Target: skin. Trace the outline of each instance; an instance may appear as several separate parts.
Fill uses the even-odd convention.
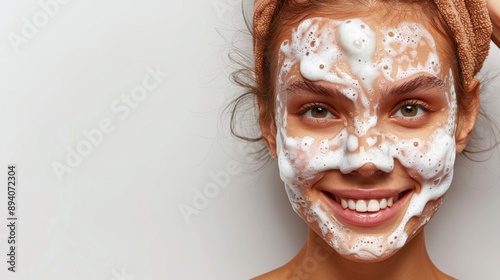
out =
[[[345,128],[352,133],[356,116],[365,116],[366,109],[378,117],[376,127],[377,131],[388,131],[399,138],[408,139],[421,138],[423,143],[430,140],[436,130],[445,126],[452,116],[454,125],[451,133],[455,141],[455,152],[460,153],[464,148],[474,125],[479,108],[479,83],[475,80],[466,91],[475,97],[470,111],[457,114],[450,102],[452,98],[453,77],[450,73],[456,72],[446,55],[450,50],[438,47],[437,52],[441,68],[439,72],[423,73],[428,76],[433,76],[444,82],[443,86],[432,85],[423,92],[414,89],[412,100],[424,100],[431,105],[432,109],[421,113],[423,117],[416,121],[400,114],[405,99],[390,100],[387,96],[387,92],[396,88],[409,79],[414,79],[416,75],[397,79],[379,78],[373,81],[374,86],[366,96],[372,106],[367,106],[338,98],[319,96],[309,89],[300,88],[300,93],[289,93],[290,86],[305,80],[297,64],[291,67],[290,71],[280,76],[277,82],[277,122],[260,122],[262,132],[270,153],[275,157],[284,150],[279,143],[282,134],[292,137],[332,138]],[[393,247],[378,255],[349,254],[341,248],[332,247],[331,234],[324,234],[318,223],[309,221],[306,213],[307,209],[295,210],[309,225],[309,235],[303,248],[288,264],[255,279],[451,279],[435,267],[427,254],[422,226],[435,211],[444,196],[440,197],[427,203],[420,217],[412,217],[404,227],[405,233],[408,237],[402,247]],[[316,173],[306,180],[301,180],[297,184],[301,193],[309,202],[306,208],[310,208],[314,202],[320,201],[322,211],[328,216],[334,215],[321,193],[325,191],[331,192],[344,191],[352,189],[361,190],[366,185],[371,190],[411,186],[410,193],[419,193],[422,188],[422,179],[395,159],[392,169],[383,170],[375,164],[368,163],[356,166],[354,170],[329,169]],[[348,223],[343,224],[353,236],[390,236],[401,223],[405,212],[401,210],[399,214],[380,225],[370,227],[353,225]],[[377,32],[377,39],[381,38],[382,30],[395,26],[399,23],[392,20],[381,21],[376,12],[360,18]],[[301,109],[304,105],[312,102],[326,104],[322,108],[335,112],[318,122],[317,116],[323,116],[324,110],[318,115],[318,110],[312,115],[311,109]],[[438,46],[446,46],[444,39],[430,26],[424,26],[432,33]],[[338,84],[319,79],[313,83],[325,87],[338,87]],[[282,32],[281,41],[289,40],[295,25]],[[375,58],[384,59],[384,47],[377,43]],[[282,69],[285,60],[281,54],[277,69]],[[424,48],[418,50],[420,55],[432,51]],[[360,139],[365,140],[372,132],[360,135]],[[409,203],[409,198],[401,208],[406,209]],[[349,73],[353,78],[356,73]]]
[[[495,44],[499,47],[500,47],[500,1],[496,0],[487,0],[487,6],[493,26],[493,30],[492,39]]]

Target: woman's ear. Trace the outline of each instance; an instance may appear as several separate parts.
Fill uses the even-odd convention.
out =
[[[277,159],[276,142],[276,126],[272,114],[268,113],[269,108],[263,105],[263,101],[260,99],[258,99],[259,115],[259,124],[261,131],[263,139],[266,145],[271,156],[275,159]]]
[[[464,150],[471,135],[479,113],[480,109],[480,82],[475,77],[470,83],[465,93],[466,98],[467,109],[459,111],[457,122],[457,128],[455,136],[456,142],[456,154],[460,153]]]

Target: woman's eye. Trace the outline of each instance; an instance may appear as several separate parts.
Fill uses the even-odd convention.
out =
[[[420,105],[404,105],[396,111],[395,116],[402,117],[416,117],[420,116],[426,112],[425,108],[424,110]]]
[[[323,107],[315,106],[310,108],[305,112],[305,115],[309,117],[318,119],[333,118],[334,116],[333,114]]]

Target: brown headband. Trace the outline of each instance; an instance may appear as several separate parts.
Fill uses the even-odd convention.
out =
[[[485,0],[434,0],[436,6],[452,32],[457,48],[458,57],[462,73],[463,83],[466,89],[471,81],[481,68],[485,59],[489,52],[490,40],[492,32],[492,26],[486,6]],[[255,0],[253,22],[253,37],[256,85],[261,88],[263,81],[263,74],[264,42],[274,14],[275,14],[278,3],[286,0]]]

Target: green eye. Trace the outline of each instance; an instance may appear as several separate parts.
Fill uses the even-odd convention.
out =
[[[405,106],[400,109],[401,112],[403,116],[416,116],[418,114],[418,110],[419,108],[415,105],[408,105],[410,106]]]
[[[305,114],[306,116],[317,119],[332,118],[333,116],[333,114],[326,109],[322,107],[318,106],[314,106],[306,111]]]
[[[425,111],[421,106],[417,105],[403,105],[395,114],[395,116],[404,117],[417,117],[422,115]]]

